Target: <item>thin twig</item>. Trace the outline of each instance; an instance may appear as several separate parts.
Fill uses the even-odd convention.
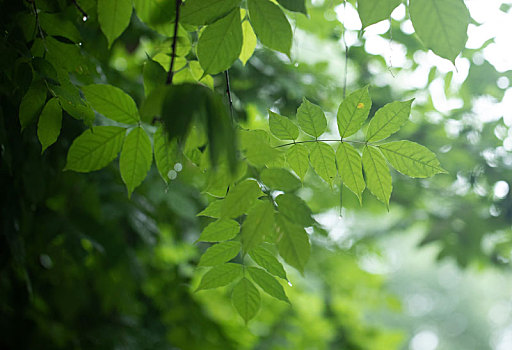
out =
[[[172,45],[172,49],[170,66],[167,77],[166,84],[171,86],[172,82],[174,73],[173,72],[174,65],[176,54],[176,49],[178,34],[178,30],[180,11],[182,0],[176,0],[176,12],[174,29],[174,33]]]
[[[230,83],[228,70],[225,70],[226,89],[226,92],[228,99],[230,110],[231,119],[233,120],[234,115],[233,112],[233,103],[231,93]]]
[[[88,19],[88,15],[80,6],[77,2],[78,1],[74,0],[72,1],[74,5],[81,13],[83,17],[83,20],[86,21]]]
[[[364,141],[351,140],[337,139],[325,139],[323,140],[317,139],[315,140],[295,141],[291,143],[284,144],[273,147],[275,148],[279,148],[289,146],[296,144],[310,143],[317,142],[341,142],[359,144],[368,145],[372,145],[371,143]]]
[[[36,26],[39,32],[40,36],[43,41],[43,45],[44,45],[46,52],[47,50],[44,40],[45,40],[44,34],[41,27],[39,18],[38,13],[37,7],[35,1],[36,0],[26,0],[32,4],[32,8],[35,16],[36,22]]]
[[[346,29],[345,25],[346,9],[346,0],[344,2],[344,8],[343,21],[342,26],[343,24],[343,29],[342,38],[345,51],[344,73],[343,92],[343,99],[345,99],[346,95],[347,84],[348,66],[348,51],[349,49],[346,42]]]

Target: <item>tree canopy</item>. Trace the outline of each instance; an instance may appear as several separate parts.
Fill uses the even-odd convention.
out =
[[[430,253],[441,267],[463,269],[509,274],[512,251],[512,198],[509,190],[512,161],[512,119],[502,111],[511,98],[509,86],[512,70],[502,70],[486,55],[498,39],[475,43],[467,35],[481,27],[468,1],[455,0],[30,0],[1,2],[0,132],[2,193],[1,276],[1,348],[82,349],[401,349],[441,337],[440,349],[498,349],[506,340],[491,342],[473,307],[450,312],[442,320],[464,329],[437,326],[439,335],[404,322],[409,304],[417,311],[429,303],[406,298],[403,288],[415,289],[410,275],[420,271],[426,282],[434,280],[432,272],[413,265],[393,275],[374,271],[388,253],[407,249]],[[442,276],[422,288],[446,294],[446,303],[456,294]],[[512,291],[511,283],[506,283],[493,297],[504,298]],[[511,14],[510,4],[503,3],[495,13]],[[441,322],[434,313],[425,312],[431,322]],[[478,297],[468,295],[467,302],[478,304]]]

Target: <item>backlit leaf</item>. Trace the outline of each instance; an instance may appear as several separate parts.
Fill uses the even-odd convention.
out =
[[[227,218],[235,218],[247,212],[247,211],[262,193],[257,181],[251,179],[247,179],[237,184],[233,189],[232,187],[224,200],[221,211],[222,217]]]
[[[31,84],[28,90],[22,99],[19,109],[19,118],[22,130],[34,120],[38,116],[42,109],[45,104],[47,94],[47,90],[42,80],[34,80]]]
[[[189,24],[200,25],[208,24],[213,22],[224,16],[240,4],[240,0],[188,0],[183,3],[181,11],[180,22]]]
[[[289,221],[281,215],[278,215],[276,220],[278,228],[278,233],[279,237],[278,246],[279,252],[283,259],[290,265],[294,267],[303,274],[305,265],[309,259],[311,249],[308,236],[304,229],[304,228]]]
[[[285,117],[273,112],[269,110],[269,125],[271,133],[278,138],[282,140],[294,140],[298,138],[299,134],[299,129],[292,121]]]
[[[379,150],[371,146],[364,147],[362,159],[364,172],[366,179],[366,184],[368,188],[374,196],[388,206],[389,206],[389,200],[392,190],[392,178],[387,164],[385,159],[382,155]]]
[[[198,266],[212,266],[216,265],[221,264],[230,260],[237,256],[240,251],[241,247],[240,242],[236,241],[229,241],[216,244],[207,249],[200,259]]]
[[[372,104],[368,91],[368,86],[367,86],[350,94],[340,105],[337,114],[337,122],[339,131],[341,138],[344,138],[354,134],[359,130],[367,118]]]
[[[98,0],[98,20],[102,31],[107,38],[109,46],[110,47],[116,38],[120,36],[129,25],[132,12],[132,0]]]
[[[280,168],[265,168],[260,172],[261,181],[267,186],[271,189],[276,190],[280,190],[286,192],[293,192],[301,187],[301,181],[287,170]]]
[[[245,252],[247,252],[254,248],[263,242],[266,236],[273,234],[274,230],[274,210],[272,204],[267,200],[258,200],[254,206],[248,211],[247,216],[242,225],[242,231],[241,235],[242,239],[242,245]]]
[[[358,6],[357,9],[364,29],[368,26],[379,22],[386,19],[390,18],[391,14],[396,7],[402,3],[402,0],[357,0]]]
[[[409,141],[396,141],[379,145],[379,148],[392,166],[397,170],[403,174],[411,177],[420,178],[430,177],[439,173],[447,173],[441,166],[435,154],[425,147],[416,143]]]
[[[143,80],[145,96],[148,96],[153,89],[166,83],[166,72],[164,68],[157,62],[151,59],[149,59],[144,62],[143,71]]]
[[[286,160],[290,166],[293,171],[303,180],[306,174],[309,167],[309,150],[306,146],[299,144],[293,144],[288,150],[286,154]]]
[[[205,216],[215,218],[220,218],[221,214],[222,202],[222,200],[213,200],[204,210],[197,214],[197,216]]]
[[[410,0],[409,9],[412,23],[417,34],[426,47],[430,49],[436,54],[453,62],[455,59],[464,48],[468,37],[467,32],[470,17],[468,9],[462,0]]]
[[[126,130],[125,128],[113,126],[97,126],[87,130],[74,140],[68,152],[65,170],[71,170],[79,172],[88,172],[98,170],[109,164],[118,154],[122,146]]]
[[[219,219],[205,227],[200,236],[198,241],[209,242],[216,242],[225,241],[234,238],[240,231],[240,227],[239,223],[233,220],[223,219]]]
[[[62,109],[57,98],[54,97],[47,102],[41,113],[38,123],[38,128],[37,132],[39,140],[42,146],[42,152],[44,152],[46,148],[55,143],[57,139],[60,134],[62,122]]]
[[[273,297],[280,300],[290,303],[288,298],[281,284],[271,275],[265,271],[261,269],[254,267],[248,267],[247,269],[251,277],[254,281],[258,285],[268,294]]]
[[[327,122],[323,110],[319,106],[312,103],[305,98],[297,111],[297,119],[299,124],[303,131],[310,135],[314,137],[318,137],[322,135],[325,131],[327,126]]]
[[[167,183],[169,179],[168,173],[173,169],[176,162],[178,145],[176,140],[170,141],[167,136],[162,126],[160,126],[155,133],[154,138],[154,156],[156,165],[159,172],[163,180]]]
[[[246,323],[251,319],[255,317],[260,307],[261,299],[259,292],[251,281],[244,277],[237,283],[233,289],[231,298],[233,305],[237,311]]]
[[[242,21],[243,44],[239,58],[244,66],[253,54],[257,44],[257,38],[252,27],[250,22],[248,18]],[[245,10],[241,9],[243,10],[242,18],[244,18]]]
[[[313,218],[311,210],[303,200],[299,197],[293,194],[280,194],[275,200],[278,206],[279,212],[289,219],[291,222],[305,226],[312,226],[315,222]]]
[[[337,174],[335,155],[333,148],[329,145],[325,143],[321,142],[315,142],[311,149],[310,156],[310,162],[313,168],[318,175],[328,183],[332,184]]]
[[[240,19],[240,11],[234,8],[229,14],[210,25],[202,32],[197,45],[197,56],[200,63],[205,72],[211,74],[216,74],[228,69],[239,56],[242,48],[243,38],[242,29]]]
[[[339,173],[344,185],[348,188],[355,194],[358,196],[360,203],[362,202],[362,194],[366,186],[363,176],[362,169],[362,157],[354,147],[347,143],[344,142],[339,145],[336,155]]]
[[[95,110],[104,115],[104,116],[120,123],[129,124],[134,124],[139,123],[140,119],[137,107],[132,98],[122,90],[112,85],[100,84],[84,86],[81,88],[87,100]]]
[[[238,278],[242,276],[243,269],[242,265],[233,263],[224,263],[226,264],[217,265],[210,269],[202,278],[199,285],[195,291],[210,289],[225,286],[236,280]]]
[[[141,127],[136,127],[126,136],[120,156],[120,170],[121,176],[128,190],[128,197],[130,197],[134,189],[140,185],[147,175],[152,163],[152,148],[150,139],[145,130]]]
[[[258,38],[262,44],[270,48],[289,55],[292,43],[292,32],[291,27],[285,15],[279,6],[269,0],[248,0],[248,9],[251,23]]]
[[[267,249],[260,245],[249,252],[250,257],[260,266],[266,270],[273,275],[287,280],[287,276],[285,271],[282,265],[276,257]]]
[[[263,130],[249,130],[247,131],[242,131],[240,136],[242,149],[249,163],[255,166],[260,167],[271,164],[276,161],[281,157],[281,152],[277,149],[270,146],[268,133]]]
[[[370,122],[366,135],[366,141],[379,141],[384,139],[396,132],[406,123],[409,118],[413,100],[402,102],[397,101],[387,104],[376,112],[375,115]]]

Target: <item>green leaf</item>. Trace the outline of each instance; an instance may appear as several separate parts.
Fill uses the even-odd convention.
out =
[[[408,101],[402,102],[397,101],[387,104],[376,112],[375,115],[370,122],[366,135],[366,141],[379,141],[388,137],[399,130],[408,120],[410,115],[412,100]]]
[[[254,261],[273,275],[281,278],[287,280],[287,276],[285,271],[282,265],[278,260],[272,253],[262,246],[259,246],[249,251],[249,254]]]
[[[197,216],[205,216],[215,218],[220,218],[221,214],[222,202],[222,200],[216,200],[212,202],[204,209],[204,210],[197,214]]]
[[[286,160],[290,166],[293,171],[303,180],[306,174],[309,167],[309,151],[307,147],[303,145],[299,144],[295,144],[290,147],[286,154]]]
[[[405,175],[416,178],[423,178],[432,176],[439,173],[447,173],[441,166],[435,154],[425,147],[416,143],[409,141],[397,141],[395,142],[386,143],[378,146],[386,158],[393,167],[400,172]]]
[[[195,291],[210,289],[221,287],[229,284],[234,281],[242,275],[243,269],[242,265],[233,263],[227,263],[215,266],[208,271],[202,278],[199,285]]]
[[[42,146],[42,154],[46,149],[46,148],[55,143],[57,139],[60,134],[62,122],[62,109],[59,103],[58,98],[53,98],[47,102],[41,113],[38,124],[38,128],[37,132],[39,140]]]
[[[160,126],[155,133],[154,138],[154,156],[156,165],[162,179],[168,184],[169,179],[168,175],[171,170],[173,170],[174,165],[176,162],[178,145],[176,140],[169,141],[167,136],[162,126]]]
[[[297,111],[297,119],[300,126],[304,132],[316,138],[322,135],[325,131],[327,126],[327,122],[323,110],[319,106],[312,103],[305,98]]]
[[[229,14],[210,25],[202,32],[197,45],[197,56],[200,63],[205,72],[209,74],[216,74],[228,69],[238,58],[241,52],[243,41],[243,36],[239,9],[234,9]]]
[[[299,135],[299,128],[291,121],[287,118],[278,114],[268,110],[269,114],[269,125],[271,133],[278,138],[282,140],[296,140]]]
[[[245,19],[242,23],[243,43],[241,51],[239,58],[244,66],[253,54],[257,44],[257,38],[254,32],[249,20]],[[241,15],[243,19],[245,15],[245,10],[240,10],[243,11]]]
[[[276,220],[278,228],[278,232],[280,239],[278,243],[278,250],[283,259],[290,265],[294,267],[303,274],[305,265],[309,259],[311,249],[308,236],[304,229],[304,228],[289,221],[281,215],[278,215]]]
[[[229,241],[216,244],[207,249],[200,259],[198,266],[213,266],[221,264],[226,262],[232,259],[237,256],[240,251],[241,247],[240,242],[236,241]]]
[[[28,90],[22,99],[19,109],[19,118],[21,126],[22,131],[38,116],[42,109],[45,104],[47,93],[46,88],[42,80],[34,80],[31,84]]]
[[[301,181],[287,170],[279,168],[266,168],[261,171],[260,176],[263,183],[271,189],[276,190],[280,190],[286,192],[293,192],[301,187]]]
[[[92,127],[95,118],[95,114],[91,107],[84,101],[81,101],[81,103],[75,104],[65,98],[58,96],[62,109],[68,113],[72,117],[76,119],[81,120],[89,127]]]
[[[136,127],[129,133],[124,142],[120,157],[120,171],[123,182],[125,183],[128,191],[128,197],[130,197],[134,189],[140,185],[147,175],[150,169],[152,161],[152,148],[150,139],[145,130],[141,127]]]
[[[231,299],[234,306],[237,311],[246,323],[250,320],[255,317],[260,307],[261,299],[259,292],[251,281],[244,277],[237,283],[233,289],[232,295]]]
[[[159,86],[165,85],[166,81],[166,72],[164,68],[157,62],[149,58],[144,64],[143,69],[143,80],[145,96],[148,96],[152,90]]]
[[[251,277],[266,293],[275,298],[286,302],[290,304],[290,302],[281,284],[271,275],[265,271],[259,268],[253,267],[248,267],[248,270]]]
[[[242,245],[245,252],[247,252],[259,245],[264,241],[265,237],[273,233],[274,223],[274,210],[272,204],[267,200],[258,200],[254,206],[248,211],[247,216],[242,225]]]
[[[97,126],[87,130],[74,140],[68,152],[65,170],[71,170],[79,172],[88,172],[98,170],[109,164],[117,155],[121,149],[123,142],[126,130],[125,128],[113,126]]]
[[[368,85],[350,94],[340,105],[337,114],[337,122],[340,135],[342,139],[354,134],[360,129],[367,118],[372,104],[368,90]]]
[[[182,13],[180,17],[180,22],[195,25],[202,25],[209,24],[224,16],[240,4],[240,0],[186,0],[182,6]]]
[[[241,132],[241,145],[245,155],[249,163],[257,167],[260,167],[271,164],[276,161],[281,157],[281,152],[277,149],[270,146],[268,133],[262,130],[250,130]]]
[[[340,144],[336,153],[336,157],[340,176],[345,186],[351,190],[359,199],[360,203],[362,203],[362,194],[366,185],[363,177],[362,168],[362,160],[361,156],[353,146],[344,142]]]
[[[293,194],[280,194],[275,200],[278,206],[278,211],[290,220],[291,222],[305,226],[309,226],[313,225],[316,221],[312,218],[312,214],[311,210],[303,200],[299,197]]]
[[[430,49],[436,54],[453,62],[455,59],[464,48],[467,40],[467,31],[470,20],[469,12],[466,6],[462,0],[410,0],[409,9],[412,23],[417,34],[426,47]]]
[[[307,15],[306,5],[305,4],[305,0],[277,0],[278,3],[285,8],[291,11],[296,12],[300,12],[306,15]]]
[[[122,90],[114,86],[101,84],[94,84],[82,87],[82,90],[86,98],[93,108],[104,116],[120,123],[129,124],[136,124],[141,120],[135,103],[131,97]]]
[[[47,35],[64,37],[76,43],[81,42],[81,36],[78,30],[71,21],[66,19],[65,17],[60,14],[56,14],[44,12],[40,12],[39,15],[39,19],[41,27],[42,27]]]
[[[310,161],[313,168],[318,175],[328,183],[332,185],[333,182],[336,177],[337,173],[335,155],[335,153],[331,146],[325,143],[321,142],[316,142],[312,147],[310,154]]]
[[[97,10],[98,12],[98,20],[102,31],[107,38],[109,47],[110,48],[115,39],[120,36],[129,25],[132,12],[132,0],[98,0]]]
[[[358,12],[364,29],[370,25],[374,24],[386,19],[390,18],[391,14],[396,7],[402,3],[402,0],[358,0]]]
[[[235,218],[245,213],[253,204],[262,193],[257,181],[250,179],[246,179],[238,184],[230,190],[223,202],[221,212],[222,218]]]
[[[209,242],[217,242],[229,240],[235,237],[240,231],[240,227],[239,223],[233,220],[223,219],[219,219],[205,227],[200,236],[198,241]]]
[[[366,184],[368,188],[376,198],[383,202],[389,208],[389,201],[392,190],[392,180],[388,166],[385,159],[382,155],[379,150],[371,146],[364,147],[362,159],[364,171],[366,178]]]
[[[175,9],[176,7],[175,0],[164,0],[166,1],[158,0],[133,0],[133,3],[137,16],[145,23],[158,31],[161,29],[165,31],[162,27],[170,26],[175,18]]]
[[[248,10],[252,26],[258,38],[263,45],[286,54],[289,56],[292,43],[292,32],[291,27],[285,15],[279,6],[268,0],[248,0]]]

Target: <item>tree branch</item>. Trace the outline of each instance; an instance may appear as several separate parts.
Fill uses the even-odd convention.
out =
[[[176,50],[178,34],[180,10],[182,0],[176,0],[176,12],[174,30],[174,34],[172,44],[172,49],[170,66],[167,77],[166,84],[171,86],[173,78],[174,74],[173,71],[176,54]]]

